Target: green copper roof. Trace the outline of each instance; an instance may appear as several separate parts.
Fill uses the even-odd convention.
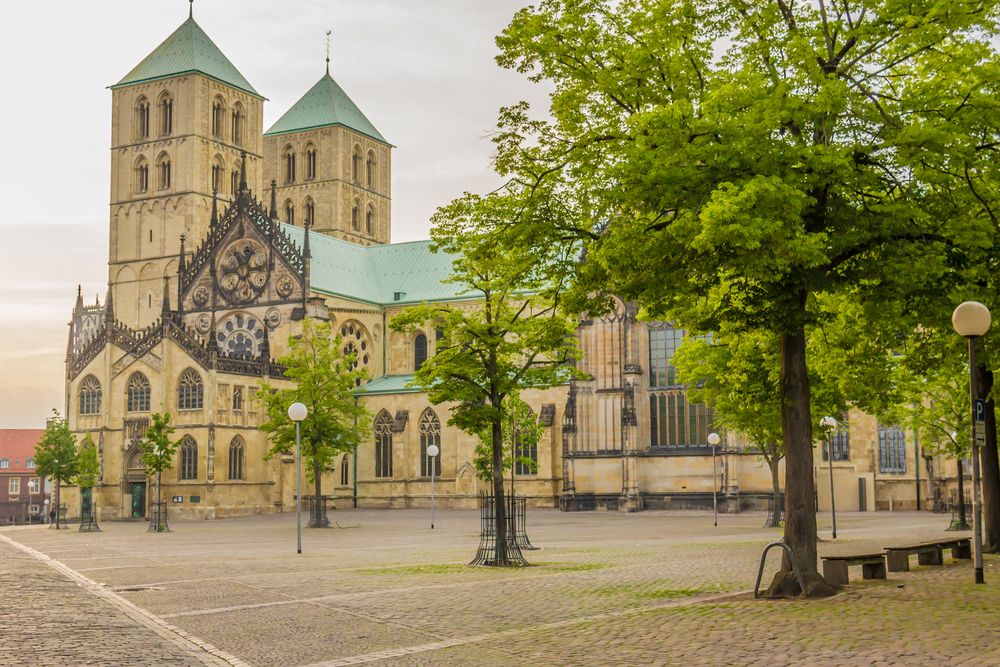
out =
[[[120,81],[111,88],[155,80],[191,72],[198,72],[261,98],[261,96],[250,84],[193,19],[189,18],[172,34]]]
[[[334,125],[341,125],[373,138],[384,143],[388,143],[341,87],[327,73],[268,130],[265,135],[281,134]]]
[[[310,233],[310,280],[312,290],[377,305],[403,305],[434,301],[478,298],[478,293],[465,291],[461,285],[443,282],[452,275],[452,255],[430,252],[428,240],[366,247],[318,233]],[[301,247],[305,231],[300,227],[282,225],[284,230]]]
[[[372,380],[354,392],[355,394],[360,395],[408,393],[416,393],[422,391],[420,387],[414,386],[406,386],[413,382],[415,375],[403,375],[383,376]]]

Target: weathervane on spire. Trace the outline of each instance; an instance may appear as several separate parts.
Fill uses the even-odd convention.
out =
[[[325,43],[326,41],[326,71],[329,76],[329,71],[331,51],[331,40],[332,30],[328,30],[326,33]]]

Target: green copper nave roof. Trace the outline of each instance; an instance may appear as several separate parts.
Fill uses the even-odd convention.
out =
[[[262,97],[252,86],[193,19],[189,18],[173,33],[112,88],[120,87],[192,72],[197,72],[244,91],[258,97]]]
[[[388,143],[380,133],[345,92],[327,72],[319,81],[265,132],[265,135],[282,134],[335,125],[341,125],[384,143]]]
[[[363,246],[314,232],[310,236],[310,287],[318,292],[382,306],[405,305],[427,302],[474,299],[481,297],[481,293],[469,291],[462,285],[445,281],[451,276],[454,257],[443,252],[431,253],[428,240],[383,245]],[[283,229],[301,248],[304,238],[304,228],[284,225]]]

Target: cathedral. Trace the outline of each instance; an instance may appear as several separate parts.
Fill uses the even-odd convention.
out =
[[[448,424],[448,405],[432,406],[421,389],[411,386],[415,370],[436,350],[433,325],[408,335],[389,330],[391,318],[418,302],[475,302],[448,282],[452,258],[429,251],[429,240],[391,244],[391,145],[327,71],[265,132],[263,125],[264,98],[191,17],[113,86],[108,289],[103,303],[85,303],[79,293],[72,313],[66,353],[66,411],[72,431],[97,443],[102,474],[92,494],[101,520],[147,517],[154,490],[141,462],[140,443],[153,412],[168,412],[181,442],[173,469],[163,475],[162,492],[171,516],[209,518],[288,511],[294,508],[294,461],[289,457],[263,458],[269,448],[257,395],[262,382],[281,387],[285,382],[279,360],[307,317],[330,321],[371,378],[356,391],[373,418],[362,426],[360,447],[325,472],[323,487],[336,507],[412,507],[429,505],[433,472],[440,503],[473,508],[482,483],[472,463],[476,439]],[[734,435],[726,436],[716,458],[706,440],[712,426],[712,410],[689,402],[670,360],[684,333],[666,324],[639,321],[634,304],[619,303],[615,313],[579,322],[578,335],[587,379],[523,394],[545,428],[538,446],[520,452],[538,465],[514,467],[514,484],[531,504],[573,510],[711,507],[714,489],[724,510],[767,506],[772,484],[768,467]],[[877,500],[875,448],[884,446],[882,435],[868,418],[852,418],[834,452],[838,479],[838,507],[874,510]],[[888,439],[899,504],[911,503],[918,451]],[[80,496],[72,487],[64,494],[69,516],[79,516]],[[431,443],[441,450],[436,460],[426,456]]]

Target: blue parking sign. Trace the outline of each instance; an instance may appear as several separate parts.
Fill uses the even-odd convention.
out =
[[[981,399],[976,399],[974,406],[974,420],[977,422],[985,422],[986,418],[986,404],[985,400]]]

